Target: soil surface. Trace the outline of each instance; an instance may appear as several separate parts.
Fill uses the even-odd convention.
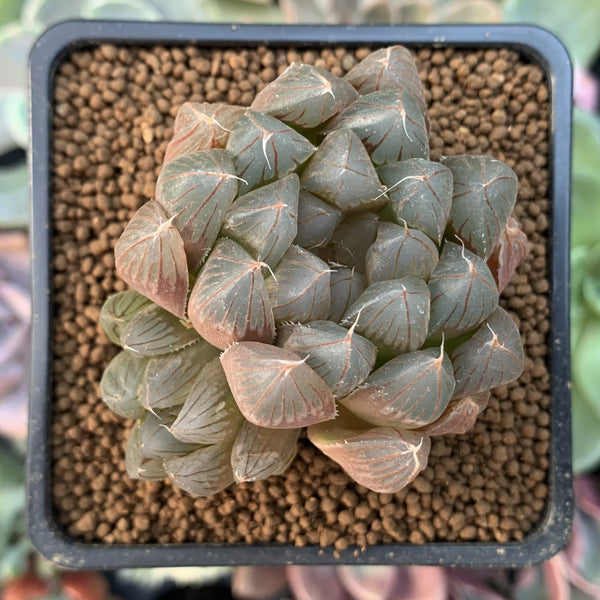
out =
[[[116,417],[98,397],[101,372],[117,351],[97,325],[100,308],[107,296],[126,287],[114,274],[113,246],[135,210],[151,197],[177,110],[184,101],[223,101],[248,106],[257,92],[293,61],[317,64],[341,76],[369,52],[364,48],[321,50],[224,49],[208,50],[191,47],[131,48],[107,45],[74,52],[59,65],[55,79],[53,137],[54,369],[52,441],[53,453],[53,497],[58,519],[69,535],[82,540],[108,543],[185,542],[249,543],[270,542],[326,546],[333,550],[395,542],[466,541],[508,542],[523,539],[541,520],[546,504],[550,428],[547,335],[549,330],[548,227],[550,205],[548,197],[549,118],[548,91],[543,70],[524,61],[517,53],[501,50],[417,50],[416,57],[425,88],[432,125],[431,156],[487,153],[507,162],[519,176],[520,188],[515,214],[530,239],[531,253],[503,294],[501,302],[519,322],[526,354],[526,371],[516,383],[496,389],[487,408],[469,434],[433,438],[429,466],[410,486],[396,494],[376,494],[349,480],[339,467],[301,439],[298,456],[286,474],[256,483],[238,485],[210,498],[194,499],[168,484],[131,481],[124,472],[124,445],[130,423]]]

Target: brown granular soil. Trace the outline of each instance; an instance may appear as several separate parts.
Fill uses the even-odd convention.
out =
[[[248,105],[256,93],[292,61],[314,63],[341,75],[368,53],[368,49],[300,50],[267,49],[209,50],[191,46],[140,48],[106,45],[74,52],[59,65],[55,79],[53,149],[54,384],[52,402],[53,499],[58,519],[69,535],[82,540],[108,543],[185,542],[245,543],[274,542],[342,548],[408,541],[417,544],[433,541],[511,541],[523,539],[540,522],[546,506],[549,438],[549,375],[546,356],[549,325],[548,239],[549,123],[548,91],[543,70],[506,50],[417,50],[416,55],[430,109],[432,158],[461,153],[488,153],[509,163],[521,180],[516,214],[531,243],[531,253],[503,294],[502,302],[518,320],[527,356],[525,372],[517,383],[498,388],[470,434],[434,438],[429,465],[411,486],[396,494],[377,494],[354,483],[332,462],[301,440],[298,457],[286,474],[258,483],[235,486],[210,498],[193,499],[167,483],[132,482],[124,472],[124,444],[130,424],[116,417],[99,399],[99,381],[104,368],[117,351],[97,325],[100,307],[108,295],[125,288],[114,274],[113,246],[133,212],[154,194],[154,186],[178,108],[185,101],[220,101]]]

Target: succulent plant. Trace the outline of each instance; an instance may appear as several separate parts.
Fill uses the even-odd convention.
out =
[[[429,122],[418,72],[408,49],[396,46],[375,51],[341,78],[312,65],[292,65],[258,94],[250,108],[193,103],[181,106],[153,199],[138,209],[115,246],[117,272],[132,289],[109,297],[99,318],[110,339],[124,348],[106,368],[101,385],[102,398],[117,414],[136,420],[127,444],[127,471],[132,478],[170,480],[193,495],[210,495],[236,482],[253,481],[283,472],[294,458],[297,440],[305,427],[310,441],[362,485],[379,492],[394,492],[406,486],[427,464],[431,436],[467,432],[486,403],[491,388],[515,380],[525,365],[520,335],[514,320],[499,305],[499,292],[527,251],[527,241],[510,215],[517,196],[517,177],[505,163],[488,156],[453,156],[434,163],[429,156]]]

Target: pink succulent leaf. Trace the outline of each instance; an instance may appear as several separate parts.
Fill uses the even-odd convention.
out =
[[[514,586],[508,581],[507,570],[495,569],[483,569],[453,568],[446,569],[447,581],[451,598],[482,600],[505,600],[510,597],[521,598],[518,594],[522,590],[518,584]],[[529,568],[517,570],[517,579],[525,573],[530,578]],[[544,598],[544,596],[538,596],[534,595],[533,598]]]
[[[205,364],[218,356],[218,350],[200,338],[197,342],[179,351],[156,357],[150,358],[146,369],[140,395],[143,406],[150,411],[162,410],[181,405],[185,402],[196,377]]]
[[[140,446],[142,454],[145,458],[160,459],[186,454],[196,449],[198,446],[185,443],[177,439],[169,432],[168,428],[169,422],[152,413],[147,412],[142,422],[140,433]]]
[[[175,420],[168,430],[178,440],[191,444],[212,444],[224,442],[232,439],[240,425],[242,417],[232,396],[224,373],[218,357],[205,364],[195,378],[188,395]]]
[[[370,340],[384,353],[394,355],[415,350],[421,347],[427,336],[427,325],[429,320],[430,306],[429,290],[426,283],[421,279],[413,277],[405,277],[397,280],[375,282],[367,288],[347,310],[339,324],[349,327],[356,323],[356,331]]]
[[[417,101],[408,91],[398,90],[386,90],[366,94],[351,104],[340,114],[327,124],[325,133],[340,129],[351,129],[357,134],[376,165],[412,158],[422,158],[429,159],[429,140],[424,114]]]
[[[138,311],[150,304],[150,300],[135,290],[128,290],[111,295],[105,302],[100,311],[99,320],[100,325],[110,339],[114,344],[121,345],[121,335],[124,327]]]
[[[287,580],[295,600],[354,600],[344,587],[336,575],[336,567],[330,566],[286,566]]]
[[[408,585],[403,581],[404,577],[397,577],[396,589],[392,591],[390,600],[447,600],[449,597],[448,580],[445,569],[437,567],[411,566],[402,568],[402,573],[408,581]]]
[[[320,199],[301,187],[299,194],[297,232],[294,243],[306,249],[310,250],[314,248],[325,246],[329,243],[333,235],[335,229],[342,219],[343,212]]]
[[[316,321],[306,324],[283,324],[278,331],[277,345],[305,359],[307,364],[325,381],[336,398],[345,396],[364,381],[368,376],[375,363],[377,352],[375,345],[355,332],[353,327],[348,330],[329,321]]]
[[[518,188],[518,181],[516,175],[506,163],[488,156],[463,155],[445,158],[443,164],[451,170],[453,177],[453,191],[452,206],[450,211],[449,224],[454,232],[464,241],[466,245],[485,260],[489,258],[500,239],[501,234],[515,205]]]
[[[337,264],[351,268],[355,267],[359,272],[365,274],[366,254],[369,246],[376,240],[378,224],[378,216],[371,212],[346,216],[335,230],[330,245],[332,252],[331,260]]]
[[[142,452],[141,437],[142,421],[136,420],[128,436],[125,455],[125,465],[128,476],[133,479],[150,480],[160,480],[167,477],[162,465],[162,459],[152,458],[145,457]]]
[[[163,465],[168,476],[175,485],[195,497],[206,497],[217,493],[226,488],[234,482],[233,474],[230,462],[231,448],[231,440],[223,443],[205,446],[183,456],[175,456],[164,460]]]
[[[403,354],[392,359],[371,374],[362,385],[340,401],[343,406],[365,421],[375,425],[407,429],[419,428],[431,423],[440,417],[448,405],[453,395],[455,384],[452,364],[443,349],[432,348]]]
[[[500,236],[499,242],[487,261],[488,266],[493,274],[498,286],[500,294],[508,284],[517,268],[529,255],[530,249],[526,234],[522,231],[518,222],[515,218],[509,217],[507,223]]]
[[[297,454],[297,442],[302,429],[271,429],[256,426],[248,421],[244,421],[237,434],[234,443],[231,456],[231,461],[235,482],[243,482],[260,480],[283,473]]]
[[[287,584],[285,567],[240,566],[234,569],[231,582],[232,596],[237,600],[262,600],[280,595],[286,590]]]
[[[503,309],[499,307],[485,320],[470,339],[457,347],[452,353],[452,362],[454,366],[456,382],[455,397],[461,397],[480,393],[500,385],[506,384],[513,381],[520,376],[524,368],[524,354],[519,329],[509,314]]]
[[[240,342],[229,347],[220,357],[231,390],[240,410],[249,422],[262,427],[281,429],[294,429],[334,418],[336,413],[335,401],[326,383],[298,356],[275,346],[253,342]]]
[[[576,504],[578,508],[600,524],[600,486],[595,478],[591,476],[579,476],[574,479],[574,488]]]
[[[444,234],[449,216],[452,202],[453,182],[451,171],[440,163],[418,158],[413,158],[383,165],[377,169],[378,176],[387,187],[387,193],[396,218],[399,223],[403,221],[409,226],[422,231],[439,245]]]
[[[433,437],[434,436],[454,434],[463,434],[470,430],[474,425],[478,415],[484,410],[487,405],[490,395],[489,390],[480,394],[455,399],[450,401],[444,412],[433,422],[418,429]]]
[[[327,456],[339,464],[353,480],[373,491],[380,493],[395,493],[410,483],[426,466],[430,448],[430,438],[425,435],[407,430],[399,431],[390,427],[373,427],[340,410],[340,415],[334,420],[310,426],[308,430],[308,436],[311,442]]]
[[[334,322],[339,322],[348,308],[362,293],[366,287],[366,283],[363,275],[354,269],[340,267],[336,267],[331,270],[330,277],[330,311],[327,319]]]
[[[238,192],[238,181],[232,156],[223,149],[211,149],[180,155],[163,166],[158,178],[156,188],[156,199],[164,208],[181,234],[184,243],[190,271],[195,274],[217,239],[225,214]]]
[[[395,566],[375,566],[371,565],[357,566],[344,565],[336,568],[339,580],[354,600],[392,600],[401,597],[392,595],[396,587],[399,577],[399,568]]]
[[[402,46],[396,45],[374,51],[355,66],[345,75],[345,79],[351,83],[358,91],[362,95],[378,91],[391,90],[404,90],[414,98],[415,104],[419,106],[425,118],[427,131],[429,133],[430,124],[427,115],[427,106],[420,77],[413,57],[410,51]]]
[[[330,270],[327,264],[310,252],[292,244],[273,272],[273,276],[267,278],[266,284],[276,323],[297,321],[304,322],[325,319],[330,311]]]
[[[118,275],[133,288],[157,304],[180,318],[184,318],[189,281],[187,262],[183,241],[179,232],[160,204],[155,201],[149,201],[140,208],[129,222],[115,246],[115,264]]]
[[[262,272],[263,263],[256,260],[233,240],[222,238],[217,241],[212,252],[200,272],[191,292],[188,308],[189,317],[196,331],[212,345],[222,350],[236,341],[247,340],[271,342],[275,332],[274,316]]]
[[[432,335],[444,334],[449,338],[456,337],[475,328],[497,308],[499,295],[494,279],[485,262],[481,258],[459,245],[446,241],[438,264],[429,281],[429,286],[431,297],[431,314],[428,332]]]
[[[248,250],[250,254],[274,268],[285,253],[296,236],[297,230],[299,187],[299,180],[296,174],[292,173],[272,183],[251,191],[235,200],[225,217],[220,234],[233,239]]]
[[[570,600],[571,596],[570,587],[566,572],[562,555],[558,554],[549,560],[543,563],[541,567],[543,573],[547,596],[553,600]]]
[[[435,268],[439,259],[438,249],[434,243],[426,234],[421,231],[392,223],[379,222],[377,239],[368,249],[366,255],[366,276],[369,284],[376,282],[413,276],[428,280]]]
[[[224,148],[226,144],[229,132],[234,123],[244,111],[244,107],[226,105],[221,103],[206,103],[187,102],[182,105],[177,113],[175,120],[173,137],[166,148],[164,162],[166,163],[180,155],[205,149],[217,147]]]
[[[146,412],[140,401],[140,391],[148,361],[147,357],[136,357],[125,351],[122,351],[113,358],[104,371],[100,383],[100,391],[101,397],[111,410],[122,417],[135,419],[143,417]]]
[[[301,180],[302,186],[311,193],[344,212],[354,211],[375,210],[385,205],[388,199],[367,151],[356,133],[350,129],[334,130],[326,136],[302,173]]]
[[[257,94],[250,108],[268,114],[282,121],[299,127],[312,129],[317,127],[338,113],[349,104],[358,98],[358,92],[345,80],[337,77],[324,69],[312,65],[292,63],[277,79],[266,86]]]
[[[280,178],[294,171],[312,155],[316,148],[305,138],[300,134],[280,121],[268,115],[249,110],[237,120],[230,133],[226,148],[234,157],[235,166],[237,173],[242,180],[240,184],[240,194],[244,194],[255,187],[274,178]]]
[[[195,330],[165,310],[154,304],[150,304],[137,312],[124,328],[121,335],[121,344],[124,349],[136,355],[145,356],[154,356],[166,354],[180,350],[199,341],[200,337]]]

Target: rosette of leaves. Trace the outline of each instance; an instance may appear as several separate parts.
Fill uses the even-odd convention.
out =
[[[395,492],[408,484],[427,464],[431,436],[467,432],[487,402],[490,388],[513,381],[523,371],[523,351],[516,323],[499,305],[499,293],[529,248],[511,213],[517,196],[517,179],[509,166],[489,156],[455,156],[436,163],[429,158],[429,122],[418,72],[408,50],[397,46],[373,52],[341,79],[313,65],[292,65],[258,94],[250,108],[188,102],[180,108],[153,199],[132,217],[115,247],[116,271],[132,289],[108,298],[99,318],[109,338],[124,348],[107,367],[100,386],[103,399],[116,413],[135,421],[127,447],[126,467],[131,478],[165,479],[194,495],[210,495],[236,482],[251,481],[282,473],[294,458],[300,433],[306,427],[309,440],[359,483],[377,492]]]

